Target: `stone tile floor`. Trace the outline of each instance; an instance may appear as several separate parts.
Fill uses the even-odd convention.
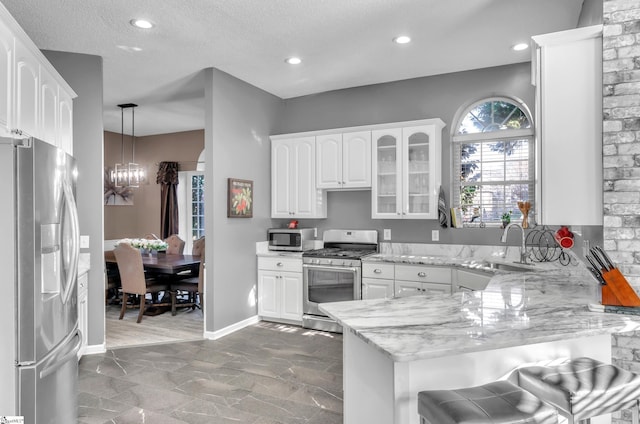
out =
[[[84,356],[80,362],[78,403],[79,409],[79,423],[88,424],[102,423],[123,424],[135,423],[178,424],[184,423],[311,424],[342,424],[342,336],[288,325],[261,322],[214,341],[206,340],[153,345],[109,350],[103,354]]]

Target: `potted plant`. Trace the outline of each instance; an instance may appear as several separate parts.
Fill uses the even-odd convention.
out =
[[[504,213],[501,216],[502,226],[503,230],[509,224],[511,220],[511,216],[512,212],[510,209],[509,211]]]

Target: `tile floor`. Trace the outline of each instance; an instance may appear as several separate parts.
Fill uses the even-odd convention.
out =
[[[80,424],[103,423],[121,424],[136,423],[171,424],[189,423],[306,424],[342,424],[342,335],[320,332],[293,326],[261,322],[215,341],[204,340],[152,345],[108,350],[105,354],[84,356],[80,362],[78,403]]]

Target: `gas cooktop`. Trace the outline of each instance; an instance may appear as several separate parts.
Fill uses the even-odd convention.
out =
[[[305,251],[303,257],[333,258],[350,259],[359,259],[367,255],[371,254],[376,253],[376,249],[353,249],[334,247],[325,248]]]

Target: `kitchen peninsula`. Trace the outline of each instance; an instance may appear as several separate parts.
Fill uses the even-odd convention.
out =
[[[534,272],[512,272],[484,269],[476,259],[462,259],[458,256],[443,257],[381,254],[366,259],[370,261],[416,263],[451,267],[459,269],[469,268],[494,273],[484,290],[455,292],[450,295],[424,295],[401,298],[325,303],[320,308],[344,327],[344,423],[418,424],[417,392],[428,389],[448,389],[474,386],[507,377],[518,366],[570,357],[587,356],[607,363],[611,361],[611,334],[640,329],[640,317],[591,312],[586,305],[597,302],[599,287],[583,265],[536,264]],[[592,423],[608,422],[606,417],[601,417]]]

